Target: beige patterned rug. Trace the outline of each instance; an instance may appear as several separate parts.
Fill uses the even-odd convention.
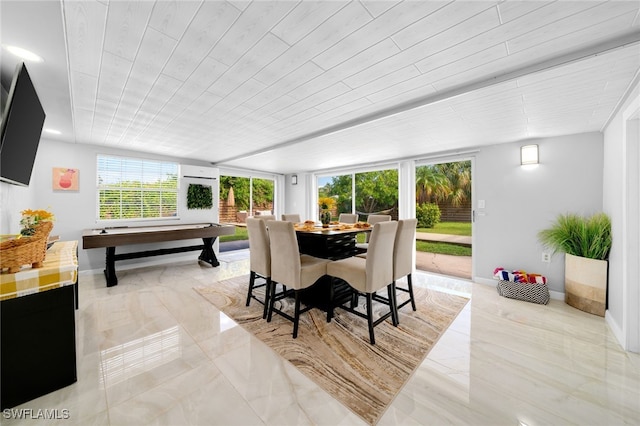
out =
[[[326,323],[326,313],[315,308],[301,315],[298,337],[294,340],[292,336],[293,323],[274,313],[271,324],[262,319],[263,306],[254,300],[249,307],[245,306],[249,275],[218,282],[212,286],[194,288],[198,293],[294,365],[321,387],[370,424],[376,423],[397,394],[436,342],[469,300],[455,295],[422,288],[414,288],[418,311],[412,311],[410,305],[403,307],[399,314],[400,324],[396,329],[388,319],[375,328],[376,344],[370,345],[366,320],[341,309],[336,309],[334,318],[331,323]],[[286,301],[285,311],[293,312],[293,306]],[[406,297],[399,291],[399,302]],[[364,297],[359,300],[364,305]]]

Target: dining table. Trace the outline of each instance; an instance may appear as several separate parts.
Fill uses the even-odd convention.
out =
[[[361,233],[371,233],[372,227],[368,224],[347,224],[335,223],[324,227],[321,225],[302,223],[293,225],[296,233],[300,253],[331,260],[338,260],[357,255],[362,252],[356,247],[357,235]]]
[[[358,233],[371,233],[373,227],[366,223],[349,224],[335,223],[324,226],[307,222],[294,225],[300,253],[331,260],[338,260],[354,256],[362,252],[356,245]],[[331,289],[332,283],[331,277],[325,276],[302,293],[302,301],[306,304],[310,304],[325,311],[332,305],[338,304],[350,299],[352,295],[352,289],[347,283],[341,280],[334,280],[335,285]]]

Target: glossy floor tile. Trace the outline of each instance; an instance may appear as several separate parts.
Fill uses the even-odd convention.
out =
[[[103,275],[80,274],[80,308],[76,313],[78,383],[1,413],[3,425],[42,424],[42,415],[67,412],[69,418],[54,419],[48,423],[83,425],[138,425],[142,424],[201,425],[361,425],[366,423],[195,292],[192,288],[248,273],[248,251],[222,253],[220,267],[212,268],[192,261],[118,272],[119,285],[106,289]],[[439,425],[443,424],[506,425],[576,424],[591,425],[640,424],[640,355],[622,351],[602,318],[581,312],[555,299],[545,306],[500,297],[494,287],[426,273],[415,273],[414,284],[457,294],[471,294],[472,298],[393,401],[378,423],[382,425]]]

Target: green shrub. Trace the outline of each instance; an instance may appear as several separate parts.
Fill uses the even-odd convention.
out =
[[[437,204],[433,203],[424,203],[416,206],[416,217],[418,221],[418,228],[433,228],[436,224],[440,222],[441,214],[440,210]]]

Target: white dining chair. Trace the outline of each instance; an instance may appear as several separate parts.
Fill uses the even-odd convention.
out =
[[[393,279],[393,256],[394,244],[398,223],[393,221],[375,223],[372,231],[369,248],[366,259],[359,257],[351,257],[331,262],[327,266],[327,275],[332,276],[332,287],[336,284],[336,279],[341,279],[347,282],[357,295],[364,295],[366,299],[366,315],[359,311],[352,300],[351,305],[347,307],[342,304],[336,306],[368,320],[369,337],[371,344],[375,344],[374,328],[391,316],[393,325],[397,326],[397,311],[395,305],[395,287]],[[373,320],[373,300],[384,303],[389,307],[389,311],[376,320]],[[387,287],[387,298],[377,298],[376,292]],[[333,306],[329,306],[328,318],[329,322],[333,316]]]
[[[372,214],[367,217],[367,222],[372,226],[380,222],[391,221],[391,216],[389,215]],[[371,235],[370,233],[365,233],[365,243],[356,243],[356,247],[360,253],[366,252],[368,249],[369,240]]]
[[[264,303],[263,318],[267,317],[269,303],[268,302],[272,283],[271,278],[271,259],[269,237],[265,221],[257,218],[250,217],[246,219],[247,228],[249,240],[250,268],[250,274],[249,285],[246,302],[246,306],[250,306],[250,302],[252,298],[263,304]],[[261,287],[265,288],[263,301],[254,294],[254,290]],[[258,285],[255,284],[257,278],[263,279],[265,282]]]
[[[267,226],[269,233],[271,253],[271,279],[293,290],[295,301],[294,314],[292,316],[280,309],[275,309],[275,302],[285,296],[277,296],[273,284],[271,287],[272,291],[269,300],[269,306],[267,320],[270,323],[273,311],[293,322],[293,338],[297,338],[300,314],[312,309],[314,305],[309,305],[300,310],[300,295],[301,291],[311,286],[322,277],[326,275],[326,270],[329,260],[306,255],[300,255],[296,234],[292,222],[284,221],[268,221]]]
[[[416,311],[416,306],[412,284],[412,274],[415,264],[415,256],[414,256],[416,236],[417,219],[413,218],[398,221],[398,227],[394,244],[393,259],[393,279],[395,284],[396,291],[401,291],[409,294],[409,299],[398,305],[396,296],[396,309],[398,310],[410,302],[413,310]],[[407,278],[407,288],[397,286],[397,281],[406,276]]]
[[[288,221],[296,223],[300,223],[301,221],[300,215],[296,213],[297,214],[282,214],[281,216],[283,221]]]
[[[276,220],[276,219],[275,215],[256,215],[254,216],[250,216],[253,218],[265,221],[265,222],[271,220]]]
[[[352,224],[356,223],[358,220],[358,214],[342,213],[340,213],[338,221],[341,223]]]

